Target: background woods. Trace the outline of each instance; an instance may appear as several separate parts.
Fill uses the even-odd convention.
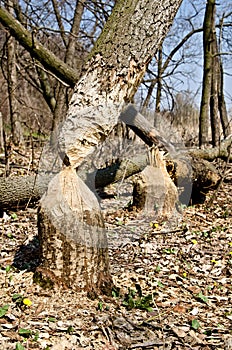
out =
[[[6,135],[10,136],[9,127],[15,144],[22,143],[23,137],[31,133],[42,133],[46,135],[64,120],[73,86],[83,73],[84,63],[114,5],[113,1],[94,2],[90,1],[79,1],[66,4],[54,1],[46,3],[29,2],[30,4],[16,1],[8,2],[1,1],[2,10],[6,10],[12,15],[31,33],[31,48],[24,49],[20,44],[20,35],[19,28],[15,30],[19,43],[2,27],[1,33],[2,53],[2,85],[1,111]],[[136,103],[142,107],[154,111],[169,112],[170,118],[176,126],[178,122],[183,130],[192,123],[191,131],[182,131],[191,143],[190,136],[194,136],[193,141],[198,144],[198,135],[196,131],[199,124],[199,143],[203,145],[207,133],[207,140],[217,145],[221,137],[215,133],[226,136],[230,135],[230,127],[229,123],[231,103],[230,91],[225,90],[224,82],[230,74],[230,57],[231,45],[230,40],[231,16],[227,2],[219,5],[210,0],[205,8],[200,2],[193,2],[185,0],[170,32],[157,54],[149,65],[147,72],[136,96]],[[33,54],[33,40],[36,40],[55,55],[50,63],[43,61],[46,56],[45,52],[39,52],[36,58]],[[188,115],[188,109],[193,107],[188,123],[184,123],[180,114],[180,108],[185,108],[184,114]],[[215,67],[214,75],[210,74],[210,67]],[[200,62],[204,54],[204,67]],[[75,69],[65,72],[65,67]],[[181,100],[188,101],[188,105],[182,103]],[[200,84],[202,82],[202,99],[200,93],[201,89]],[[202,43],[202,47],[199,43],[203,37]],[[64,72],[57,72],[63,68]],[[55,58],[60,59],[57,63]],[[61,62],[65,64],[62,68]],[[10,26],[9,21],[6,25]]]
[[[0,345],[4,350],[45,349],[144,349],[231,349],[231,253],[231,182],[232,178],[231,91],[231,32],[232,18],[230,1],[155,0],[43,1],[0,0],[0,45],[1,51],[0,94]]]

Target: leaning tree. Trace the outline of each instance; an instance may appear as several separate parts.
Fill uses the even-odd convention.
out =
[[[76,172],[86,158],[93,152],[97,145],[105,139],[117,122],[125,104],[131,102],[144,75],[148,64],[159,48],[166,34],[181,3],[181,0],[132,0],[128,1],[118,0],[93,49],[90,54],[85,67],[85,73],[75,87],[69,108],[66,120],[62,127],[58,140],[59,155],[63,161],[63,166],[59,173],[50,181],[47,191],[42,198],[39,209],[38,222],[41,264],[37,271],[36,277],[44,283],[52,284],[56,283],[79,289],[86,289],[92,296],[97,292],[111,293],[112,283],[110,274],[106,234],[104,228],[104,223],[97,199],[94,194],[80,178]],[[48,68],[49,64],[46,56],[44,61],[37,52],[41,47],[35,45],[30,52]],[[1,22],[6,26],[8,16],[0,9]],[[14,25],[10,29],[14,36],[18,36]],[[23,43],[25,47],[30,44],[30,34],[27,42]],[[67,70],[69,79],[71,70]],[[61,68],[58,63],[57,72]]]

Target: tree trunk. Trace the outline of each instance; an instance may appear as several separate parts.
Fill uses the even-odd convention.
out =
[[[162,50],[163,48],[161,47],[158,52],[158,66],[157,79],[157,83],[156,100],[155,111],[156,113],[160,113],[161,102],[162,84],[162,76],[163,72],[162,65]]]
[[[217,55],[218,53],[217,46],[216,29],[214,25],[214,29],[212,35],[212,40],[211,44],[212,48],[212,53],[213,57],[212,60],[212,64],[211,85],[210,106],[210,120],[211,124],[212,142],[212,146],[215,147],[219,145],[221,136],[220,129],[219,108],[218,100],[219,90],[219,84],[218,86],[220,79],[219,64]]]
[[[89,296],[94,298],[100,293],[111,295],[112,287],[112,282],[109,271],[109,260],[107,246],[107,237],[105,232],[103,219],[99,204],[95,196],[71,168],[66,168],[53,178],[48,187],[47,194],[41,198],[38,220],[41,264],[35,275],[36,280],[45,287],[51,287],[57,284],[67,288],[73,287],[76,290],[86,290]]]
[[[23,135],[21,127],[19,114],[18,109],[18,103],[16,95],[17,90],[18,86],[17,75],[16,50],[17,44],[15,40],[12,36],[8,36],[7,41],[7,78],[8,94],[9,104],[10,116],[11,130],[13,143],[17,145],[23,143]],[[7,8],[11,14],[13,10],[13,1],[9,0],[7,2]]]
[[[214,147],[219,145],[221,140],[221,125],[223,133],[224,137],[230,136],[231,130],[228,119],[225,102],[223,88],[224,90],[223,81],[223,71],[222,62],[217,41],[215,21],[216,5],[215,0],[208,0],[206,8],[203,31],[204,45],[204,69],[203,84],[201,105],[200,114],[200,119],[199,142],[200,147],[207,143],[208,123],[208,119],[210,114],[212,141]]]
[[[135,116],[133,119],[125,112],[131,109],[130,105],[121,115],[121,119],[125,120],[126,123],[131,126],[136,133],[150,146],[161,144],[172,154],[166,162],[168,173],[173,180],[177,187],[184,187],[189,185],[189,178],[191,175],[190,183],[194,183],[195,187],[205,192],[216,184],[219,178],[216,170],[210,162],[201,162],[201,159],[211,161],[217,158],[221,158],[226,161],[232,159],[230,151],[232,140],[231,136],[224,140],[219,147],[206,150],[198,149],[191,149],[182,152],[180,159],[173,151],[172,145],[168,148],[168,141],[164,140],[156,129],[150,125],[144,117],[139,113],[135,112]],[[36,176],[32,176],[0,178],[0,192],[2,195],[0,199],[0,208],[4,209],[17,208],[23,208],[26,204],[33,203],[39,199],[47,189],[49,183],[54,175],[47,176],[45,175]],[[86,184],[92,189],[98,189],[136,174],[140,172],[149,164],[153,163],[154,158],[150,161],[145,153],[129,159],[124,159],[105,168],[86,174],[86,170],[82,171],[82,168],[78,169],[78,173]],[[196,163],[201,164],[200,175]],[[206,173],[204,177],[201,176],[202,172]],[[187,198],[183,201],[187,204]]]
[[[220,129],[219,106],[219,102],[218,100],[219,94],[220,70],[218,58],[217,53],[218,55],[218,48],[216,35],[215,18],[215,12],[216,8],[214,8],[213,21],[212,26],[213,26],[211,42],[212,65],[211,70],[212,70],[211,77],[211,84],[210,107],[210,119],[211,123],[212,143],[213,147],[218,146],[220,142],[221,137],[220,133]]]
[[[0,150],[3,150],[4,148],[4,141],[3,132],[4,134],[3,119],[2,114],[0,111]]]
[[[68,115],[59,136],[59,146],[60,154],[67,168],[63,170],[55,177],[56,181],[52,182],[52,186],[42,199],[39,211],[39,236],[41,247],[41,266],[42,270],[48,271],[45,277],[49,276],[49,271],[69,286],[91,290],[95,293],[103,290],[110,291],[111,281],[109,270],[106,266],[108,262],[108,255],[106,245],[106,238],[102,228],[100,212],[97,201],[85,187],[74,171],[94,150],[97,145],[105,139],[116,123],[124,103],[131,101],[142,79],[148,64],[160,45],[181,2],[145,0],[132,0],[128,2],[118,0],[116,5],[90,55],[85,74],[77,85],[70,103]],[[88,239],[86,242],[86,225],[92,227],[87,230]],[[63,263],[65,251],[68,251],[67,258]],[[69,228],[73,226],[71,238]],[[58,253],[60,264],[56,263]],[[51,209],[57,205],[58,210]],[[86,201],[89,195],[91,202]],[[102,241],[105,245],[102,251]],[[48,240],[53,244],[47,244]]]
[[[208,141],[209,123],[209,108],[211,89],[212,58],[211,47],[212,31],[213,17],[215,5],[215,0],[208,0],[207,2],[204,21],[203,28],[203,35],[204,57],[203,79],[202,88],[202,94],[200,110],[199,125],[199,146],[201,147],[206,145]]]

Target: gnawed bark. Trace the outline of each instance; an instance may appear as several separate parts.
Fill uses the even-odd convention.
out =
[[[97,200],[95,196],[71,168],[66,168],[56,175],[49,184],[47,193],[41,198],[38,217],[38,229],[40,245],[40,252],[41,264],[35,275],[36,280],[46,287],[51,287],[55,284],[60,284],[68,288],[72,287],[76,290],[86,290],[92,298],[101,293],[111,295],[112,287],[113,286],[109,270],[109,262],[107,246],[107,241],[102,214]]]
[[[166,217],[173,216],[175,212],[178,201],[178,194],[177,189],[171,179],[168,175],[165,169],[151,166],[147,166],[141,173],[136,176],[134,181],[133,196],[133,201],[132,206],[140,210],[144,210],[146,214],[149,214],[153,216],[153,219],[155,216],[162,217]]]
[[[198,149],[184,150],[178,158],[178,153],[175,158],[175,149],[173,145],[168,143],[160,134],[156,128],[152,127],[149,123],[134,107],[129,105],[121,114],[121,119],[125,121],[149,146],[156,145],[163,145],[172,154],[166,162],[168,172],[172,178],[177,187],[188,188],[188,194],[190,190],[189,187],[193,184],[196,189],[195,194],[200,190],[204,192],[214,187],[219,178],[215,167],[210,163],[206,161],[202,161],[199,159],[212,160],[217,158],[221,158],[225,160],[232,159],[230,151],[232,140],[232,136],[230,136],[223,141],[219,147],[206,150]],[[32,176],[20,177],[0,178],[0,208],[7,209],[22,207],[30,201],[32,203],[38,200],[46,190],[49,182],[53,176]],[[96,172],[87,174],[79,169],[79,174],[86,183],[92,188],[100,188],[129,177],[143,170],[149,164],[147,155],[144,154],[130,159],[124,159],[105,168],[97,170]],[[205,174],[204,179],[199,173],[199,169],[193,165],[198,163],[201,164],[201,171]],[[188,203],[190,198],[188,196],[182,199],[184,203]]]
[[[14,209],[21,209],[38,201],[47,190],[49,182],[53,179],[54,175],[24,176],[18,176],[5,178],[1,177],[0,180],[0,191],[1,195],[0,200],[0,208],[9,210]],[[143,157],[141,157],[130,159],[126,159],[107,167],[88,174],[82,173],[82,178],[91,189],[96,189],[104,187],[110,184],[127,178],[143,170],[147,163],[147,158],[145,154]]]
[[[156,5],[153,0],[133,0],[127,3],[123,0],[118,0],[115,5],[114,9],[105,26],[95,46],[90,55],[86,68],[86,72],[76,86],[69,107],[67,118],[62,127],[58,141],[60,156],[64,159],[64,164],[72,172],[65,177],[62,183],[62,196],[59,200],[58,207],[66,208],[68,202],[70,210],[52,215],[53,200],[56,205],[56,198],[53,199],[53,193],[60,193],[60,185],[57,181],[52,192],[47,192],[43,197],[40,211],[46,215],[39,216],[38,224],[41,247],[45,246],[48,250],[44,256],[41,250],[42,258],[41,267],[47,269],[59,277],[65,268],[66,285],[76,288],[90,288],[94,293],[95,289],[102,291],[105,287],[105,281],[111,281],[109,269],[105,270],[103,279],[95,272],[98,265],[105,266],[107,251],[103,254],[98,250],[88,250],[82,258],[82,252],[87,246],[85,225],[90,225],[95,232],[95,238],[97,242],[101,241],[101,225],[94,218],[94,208],[89,204],[82,208],[82,202],[88,193],[77,186],[72,186],[72,181],[81,183],[77,174],[73,180],[74,169],[79,168],[86,158],[93,153],[96,147],[106,138],[117,122],[125,101],[131,101],[142,79],[148,64],[157,50],[166,33],[181,2],[180,0],[175,2],[163,0]],[[52,241],[54,232],[59,238],[60,228],[56,226],[59,221],[59,214],[62,222],[64,216],[67,225],[62,225],[64,237],[69,241],[69,233],[70,223],[78,221],[79,226],[74,224],[75,237],[78,236],[78,240],[72,246],[72,250],[78,253],[73,260],[70,255],[65,264],[61,263],[64,257],[60,257],[61,265],[57,265],[52,245],[46,245],[48,240]],[[84,275],[81,274],[83,263],[77,264],[78,254],[86,265]],[[60,249],[60,253],[66,250],[66,243]],[[68,272],[75,271],[78,266],[76,275]],[[61,170],[60,174],[55,177],[61,176],[65,170]],[[90,244],[94,234],[90,234]],[[89,191],[88,196],[95,196]],[[51,264],[47,264],[47,259]],[[72,178],[68,175],[72,174]]]
[[[192,184],[198,189],[196,193],[199,191],[207,193],[209,189],[212,189],[220,178],[215,168],[211,163],[200,158],[189,155],[188,160],[174,159],[166,159],[167,171],[177,187],[185,189],[185,190],[181,196],[181,202],[188,204],[191,193]],[[4,178],[0,178],[0,191],[1,195],[0,200],[0,207],[4,210],[9,210],[22,209],[27,206],[34,205],[41,197],[47,189],[49,183],[53,177],[53,175],[49,176],[38,176],[40,177],[30,176],[21,176]],[[105,168],[97,170],[95,173],[83,174],[82,178],[91,189],[96,189],[105,187],[110,184],[120,181],[141,172],[149,163],[146,155],[136,158],[128,159],[124,159]],[[192,165],[196,163],[202,164],[201,169],[205,175],[203,179],[199,174],[199,170]],[[200,154],[201,157],[205,154],[206,150],[204,150],[204,154]],[[186,190],[188,194],[185,198]]]

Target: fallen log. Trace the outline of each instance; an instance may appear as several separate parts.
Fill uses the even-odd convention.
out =
[[[3,210],[11,210],[23,208],[38,201],[48,188],[48,184],[56,174],[51,175],[25,176],[17,176],[5,178],[0,178],[0,191],[1,195],[0,200],[0,208]],[[82,174],[81,177],[91,189],[95,189],[102,188],[108,185],[129,177],[143,170],[147,164],[147,158],[145,154],[142,158],[134,158],[130,160],[123,160],[108,167],[100,169],[93,173],[87,174]]]
[[[231,146],[232,136],[230,136],[222,142],[220,147],[221,153],[217,150],[212,149],[206,150],[185,150],[177,154],[175,147],[161,136],[157,129],[151,126],[147,120],[135,109],[133,105],[128,105],[120,115],[120,119],[124,122],[150,147],[154,145],[166,148],[170,155],[168,160],[166,160],[167,171],[177,187],[182,188],[182,192],[180,198],[183,203],[188,203],[192,191],[192,198],[194,202],[202,201],[205,195],[208,191],[216,186],[220,178],[213,164],[202,158],[207,158],[211,160],[220,156],[223,158],[229,155],[229,147]],[[0,208],[9,210],[19,208],[23,208],[30,203],[34,203],[38,201],[47,188],[49,183],[55,174],[48,176],[23,176],[4,178],[0,178]],[[142,171],[149,163],[147,154],[139,157],[130,159],[124,159],[107,167],[100,169],[93,173],[87,174],[82,174],[81,177],[88,186],[92,188],[102,188],[112,183],[125,179]]]
[[[189,199],[189,191],[191,195],[192,183],[193,187],[192,195],[195,202],[200,193],[205,193],[216,185],[219,180],[219,177],[215,168],[210,162],[192,157],[188,162],[179,159],[166,161],[167,171],[177,187],[186,189],[182,194],[180,198],[182,202],[187,203]],[[22,209],[29,205],[32,205],[40,199],[43,194],[47,189],[49,183],[54,175],[46,176],[17,176],[5,178],[0,178],[0,208],[3,210],[9,210]],[[103,188],[112,183],[118,182],[142,171],[148,164],[148,160],[146,155],[139,158],[130,159],[125,159],[108,167],[99,170],[95,173],[91,173],[82,178],[90,188]]]

